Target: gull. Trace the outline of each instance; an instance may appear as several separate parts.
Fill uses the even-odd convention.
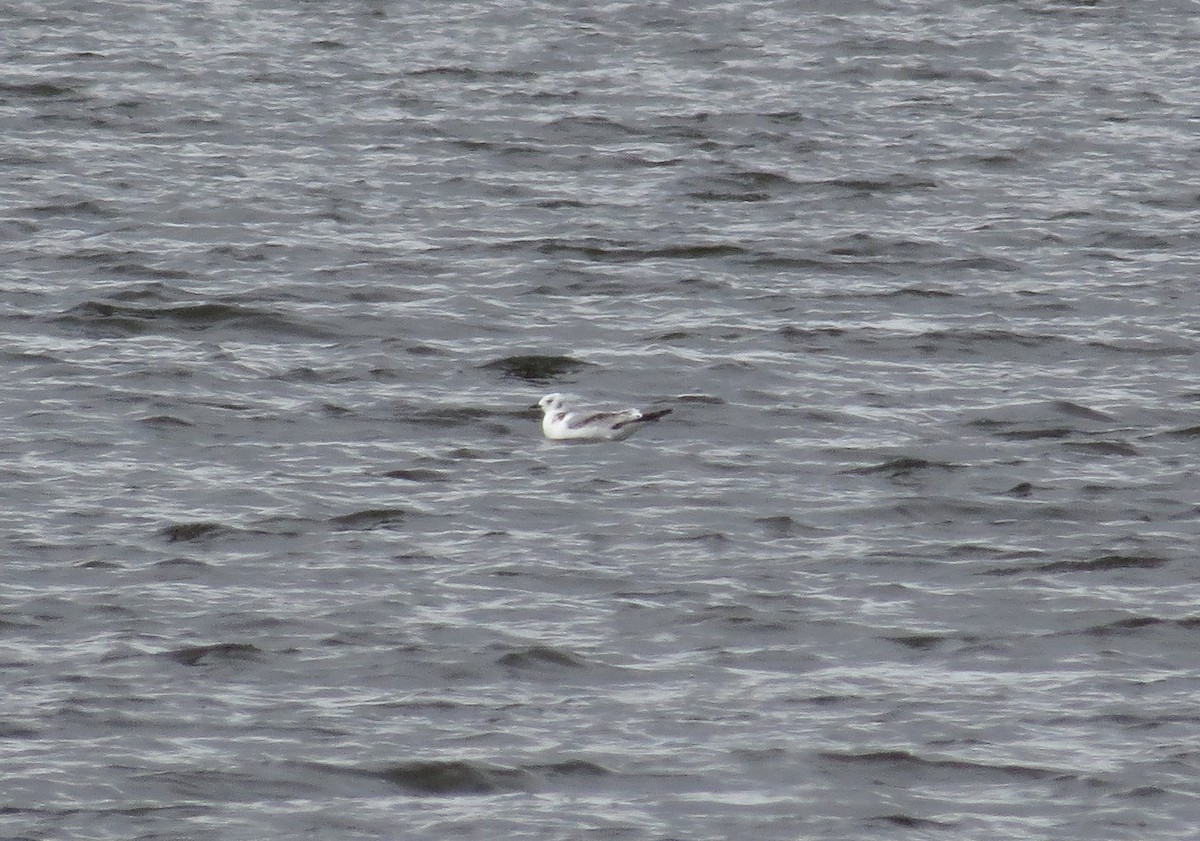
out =
[[[542,428],[546,438],[558,441],[618,441],[627,438],[643,425],[657,420],[672,412],[671,408],[643,412],[636,408],[605,411],[573,411],[568,408],[568,399],[561,394],[553,393],[542,397],[536,405],[543,410]]]

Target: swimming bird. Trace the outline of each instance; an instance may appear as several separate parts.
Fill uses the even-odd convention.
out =
[[[645,424],[657,420],[672,412],[671,408],[643,412],[637,408],[603,411],[572,411],[565,396],[558,393],[551,393],[541,398],[536,406],[544,411],[542,428],[546,438],[557,441],[617,441],[626,439]]]

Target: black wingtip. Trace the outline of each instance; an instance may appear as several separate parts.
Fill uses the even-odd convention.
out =
[[[643,414],[639,421],[655,421],[673,412],[672,408],[665,408],[663,409],[643,413]]]

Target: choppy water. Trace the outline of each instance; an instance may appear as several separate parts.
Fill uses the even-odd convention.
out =
[[[1200,818],[1200,615],[1197,592],[1200,299],[1200,21],[1195,2],[874,2],[865,4],[125,3],[12,4],[0,11],[1,325],[0,837],[30,839],[503,838],[622,839],[1141,839],[1189,835]],[[529,404],[550,389],[676,407],[671,417],[620,446],[544,444]]]

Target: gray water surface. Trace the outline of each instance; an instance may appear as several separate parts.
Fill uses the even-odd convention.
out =
[[[0,424],[0,837],[16,839],[1134,839],[1187,837],[1200,819],[1200,612],[1197,608],[1200,408],[1200,19],[1195,2],[558,3],[135,3],[68,0],[0,9]],[[672,415],[621,445],[565,446],[543,442],[531,404],[550,390],[602,403],[673,406]]]

